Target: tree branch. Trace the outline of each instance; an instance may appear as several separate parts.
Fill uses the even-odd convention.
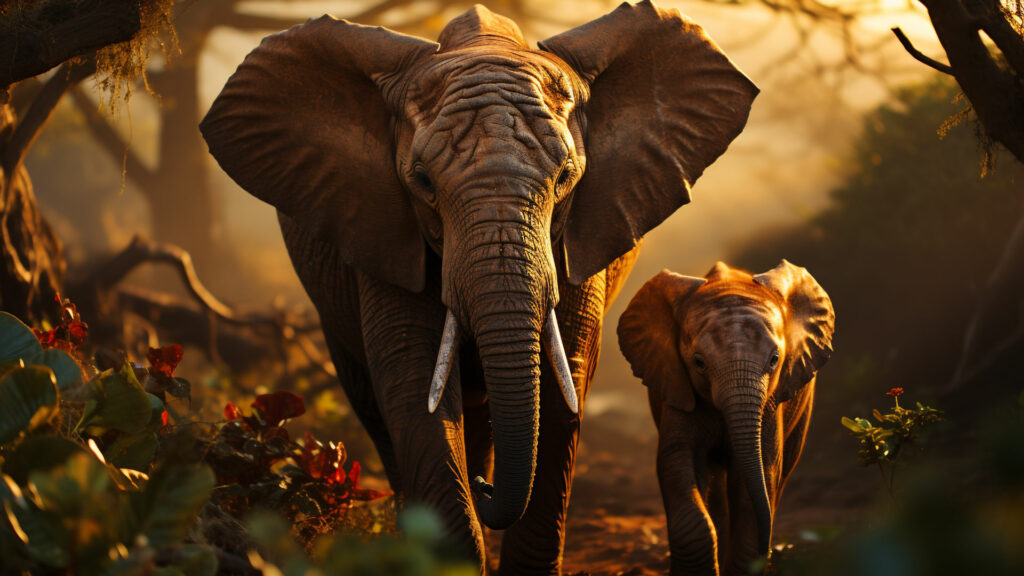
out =
[[[67,91],[95,72],[95,62],[91,60],[78,64],[66,63],[45,83],[30,105],[5,149],[2,164],[5,173],[11,174],[21,163],[63,96]]]
[[[937,61],[925,55],[913,46],[911,42],[903,32],[900,27],[893,27],[892,31],[906,51],[913,57],[920,62],[938,71],[948,75],[953,75],[953,71],[950,66]]]
[[[201,306],[219,319],[229,324],[243,326],[268,326],[282,330],[287,325],[291,333],[307,333],[315,330],[319,327],[314,323],[304,326],[292,326],[291,319],[276,315],[270,315],[253,313],[242,314],[221,302],[207,290],[197,276],[190,254],[177,246],[163,243],[151,242],[137,235],[129,246],[104,266],[94,273],[92,282],[99,290],[106,290],[117,284],[130,272],[142,264],[148,262],[162,262],[170,264],[176,269],[189,293]]]
[[[83,114],[92,134],[102,147],[110,154],[112,158],[121,160],[125,174],[136,183],[144,194],[149,195],[154,187],[156,176],[137,156],[128,145],[97,109],[96,105],[78,86],[70,90],[73,101],[78,110]]]
[[[988,136],[1006,147],[1020,162],[1024,162],[1024,131],[1018,128],[1024,125],[1024,101],[1016,77],[999,67],[982,41],[977,28],[959,0],[922,0],[940,42],[948,58],[955,78],[969,100]]]
[[[140,29],[140,0],[80,0],[69,2],[45,2],[31,3],[28,8],[9,7],[2,15],[4,19],[0,24],[0,88],[5,88],[19,81],[45,72],[69,59],[94,51],[102,47],[130,40]]]
[[[992,40],[1003,54],[1018,76],[1024,77],[1024,38],[1010,24],[999,0],[967,0],[966,4],[972,15],[980,24],[981,28]]]

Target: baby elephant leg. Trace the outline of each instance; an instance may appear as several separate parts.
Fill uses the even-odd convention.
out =
[[[671,576],[719,576],[716,532],[699,487],[693,446],[685,442],[678,432],[679,425],[673,423],[675,410],[666,407],[662,415],[660,429],[673,430],[672,434],[660,433],[657,466],[660,487],[665,507],[671,557]]]

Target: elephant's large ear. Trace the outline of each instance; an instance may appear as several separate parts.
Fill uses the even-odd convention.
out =
[[[584,107],[588,125],[585,141],[587,164],[583,177],[577,185],[565,233],[572,283],[578,284],[633,248],[640,238],[690,200],[690,188],[707,166],[720,156],[745,125],[752,102],[758,91],[698,25],[674,10],[663,10],[646,1],[633,6],[625,3],[606,16],[541,42],[540,47],[561,57],[590,85],[590,98]]]
[[[679,329],[675,311],[687,297],[705,283],[705,279],[678,275],[668,270],[664,270],[643,285],[631,301],[619,321],[617,331],[621,351],[629,362],[633,372],[655,395],[674,407],[688,411],[694,410],[695,402],[693,388],[679,353]]]
[[[780,377],[780,383],[775,395],[778,402],[786,401],[811,380],[832,354],[832,338],[835,327],[835,315],[831,301],[827,294],[805,268],[796,266],[783,259],[779,265],[767,272],[753,277],[754,281],[780,296],[785,304],[786,340],[785,360]]]
[[[391,115],[383,94],[410,64],[437,51],[437,44],[383,29],[358,25],[325,16],[268,37],[240,65],[213,104],[200,126],[211,152],[223,168],[239,185],[324,239],[334,242],[344,260],[373,276],[414,291],[421,291],[424,281],[425,247],[409,200],[396,173]]]

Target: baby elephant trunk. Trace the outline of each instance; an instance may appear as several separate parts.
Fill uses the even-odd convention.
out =
[[[772,525],[772,512],[767,490],[762,454],[762,420],[766,394],[767,378],[758,368],[740,365],[731,370],[722,388],[725,392],[717,403],[724,416],[730,441],[732,455],[740,470],[741,476],[754,510],[757,526],[757,553],[763,556],[769,555]]]

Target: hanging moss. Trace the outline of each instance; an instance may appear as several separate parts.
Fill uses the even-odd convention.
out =
[[[157,50],[166,57],[179,51],[178,40],[172,21],[172,10],[175,0],[140,0],[140,30],[131,40],[100,49],[96,54],[98,84],[105,94],[107,102],[113,111],[119,103],[130,99],[132,87],[137,79],[141,78],[148,92],[152,93],[146,77],[146,65],[153,50]]]

